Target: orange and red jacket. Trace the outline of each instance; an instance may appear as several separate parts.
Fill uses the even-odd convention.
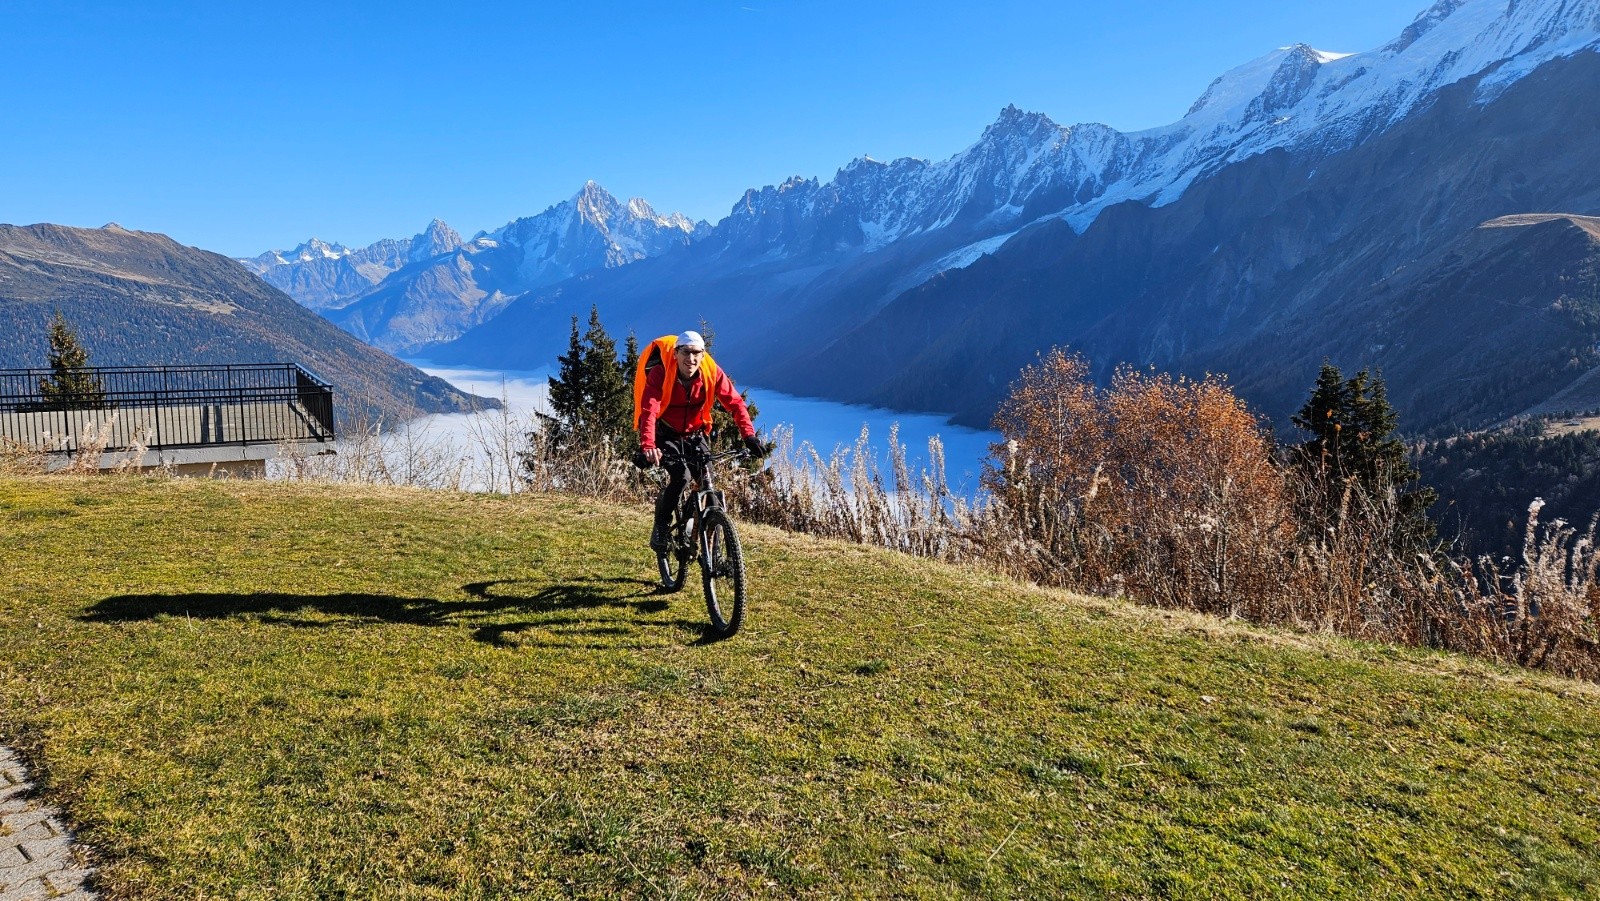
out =
[[[712,360],[708,354],[702,356],[700,373],[686,381],[679,377],[675,355],[675,336],[667,336],[652,343],[641,356],[640,368],[644,370],[642,383],[638,383],[638,396],[636,425],[642,449],[649,450],[656,447],[656,424],[658,420],[678,434],[707,433],[711,430],[713,404],[719,402],[732,416],[742,436],[751,437],[756,431],[744,401],[727,375]]]

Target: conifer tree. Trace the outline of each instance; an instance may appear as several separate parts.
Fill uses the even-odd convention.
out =
[[[568,351],[557,359],[559,375],[548,378],[550,413],[538,412],[537,417],[546,440],[557,446],[566,446],[576,430],[575,418],[580,415],[583,407],[582,391],[584,357],[582,340],[578,325],[578,319],[575,314],[572,319]]]
[[[617,441],[619,456],[631,457],[639,450],[637,434],[633,427],[633,394],[632,385],[639,361],[640,351],[639,343],[634,333],[630,330],[625,342],[625,355],[619,366],[624,391],[622,403],[622,428]]]
[[[621,365],[625,381],[631,380],[635,373],[639,359],[640,349],[638,340],[634,333],[630,330],[626,340],[625,351],[625,357]]]
[[[89,371],[89,356],[74,330],[58,309],[51,321],[48,332],[49,353],[48,360],[53,375],[41,378],[39,385],[40,393],[52,408],[80,409],[101,408],[107,406],[103,383],[99,376]]]
[[[632,398],[629,381],[631,373],[625,374],[617,355],[615,342],[605,330],[600,320],[597,307],[592,307],[588,328],[584,338],[584,367],[588,382],[588,399],[591,418],[588,424],[594,438],[610,439],[614,444],[632,431]]]
[[[1412,548],[1430,544],[1436,531],[1425,514],[1438,495],[1429,487],[1405,488],[1421,476],[1408,460],[1406,448],[1397,435],[1398,413],[1388,401],[1383,378],[1364,369],[1348,379],[1330,362],[1325,360],[1310,398],[1291,421],[1312,435],[1311,439],[1293,448],[1292,461],[1305,475],[1325,485],[1340,488],[1321,492],[1321,508],[1311,512],[1322,521],[1332,520],[1342,499],[1344,485],[1370,499],[1383,499],[1392,491],[1398,508],[1395,538],[1397,545]]]
[[[551,413],[537,415],[546,438],[561,448],[609,441],[615,454],[624,456],[632,451],[626,448],[632,431],[632,402],[628,378],[617,358],[615,342],[605,330],[595,306],[591,311],[587,331],[580,334],[577,316],[573,316],[568,351],[558,358],[558,375],[549,379]],[[634,345],[629,351],[636,356],[638,350]]]

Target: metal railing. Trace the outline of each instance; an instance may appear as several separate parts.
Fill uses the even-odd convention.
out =
[[[110,452],[142,447],[148,450],[289,442],[333,442],[333,387],[296,364],[270,364],[140,367],[95,367],[73,370],[68,381],[78,390],[62,390],[53,369],[0,369],[0,439],[47,452],[71,454],[88,445]],[[47,379],[54,390],[44,392]]]

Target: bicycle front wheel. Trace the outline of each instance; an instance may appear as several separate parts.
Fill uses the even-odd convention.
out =
[[[704,591],[712,632],[719,637],[732,636],[742,625],[746,602],[745,572],[740,544],[732,523],[724,511],[714,508],[705,512],[701,525],[701,566]]]

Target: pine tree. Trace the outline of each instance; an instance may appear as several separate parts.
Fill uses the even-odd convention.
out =
[[[103,408],[107,405],[103,382],[96,373],[88,371],[89,356],[74,330],[58,309],[50,323],[48,334],[49,352],[48,361],[53,375],[41,378],[39,385],[40,393],[51,408],[79,409]]]
[[[585,335],[584,367],[588,382],[588,402],[590,406],[590,418],[586,428],[596,438],[606,439],[616,443],[632,431],[632,399],[630,384],[631,373],[624,374],[623,366],[618,360],[615,342],[605,330],[600,320],[597,307],[592,307],[588,330]]]
[[[1395,539],[1398,546],[1423,547],[1431,542],[1436,532],[1425,513],[1438,496],[1431,488],[1405,488],[1421,476],[1410,463],[1405,446],[1397,436],[1398,413],[1388,401],[1383,377],[1364,369],[1348,379],[1332,364],[1325,360],[1310,398],[1291,421],[1314,437],[1292,449],[1292,461],[1306,476],[1325,485],[1340,488],[1321,492],[1321,508],[1311,512],[1323,522],[1331,521],[1343,499],[1345,485],[1369,499],[1383,499],[1393,492],[1398,509]]]
[[[556,447],[566,447],[570,442],[583,408],[582,390],[584,359],[583,344],[578,325],[578,317],[573,315],[568,352],[558,357],[558,375],[548,379],[550,413],[538,412],[537,417],[544,437]]]
[[[638,339],[630,329],[625,346],[625,356],[619,366],[624,392],[622,415],[624,419],[623,426],[617,440],[617,446],[620,456],[631,458],[639,449],[638,436],[633,427],[633,383],[640,356],[640,349]]]
[[[622,363],[622,369],[625,381],[631,380],[635,373],[639,359],[640,349],[638,340],[634,333],[630,330],[626,340],[625,351],[625,357]]]
[[[558,375],[549,379],[551,413],[537,415],[545,437],[559,448],[610,442],[614,455],[625,456],[632,451],[627,448],[632,430],[632,401],[628,378],[617,358],[615,342],[605,331],[596,307],[591,310],[587,332],[580,334],[577,316],[573,316],[568,351],[558,358]],[[630,346],[630,353],[637,357],[637,347],[634,341]]]

